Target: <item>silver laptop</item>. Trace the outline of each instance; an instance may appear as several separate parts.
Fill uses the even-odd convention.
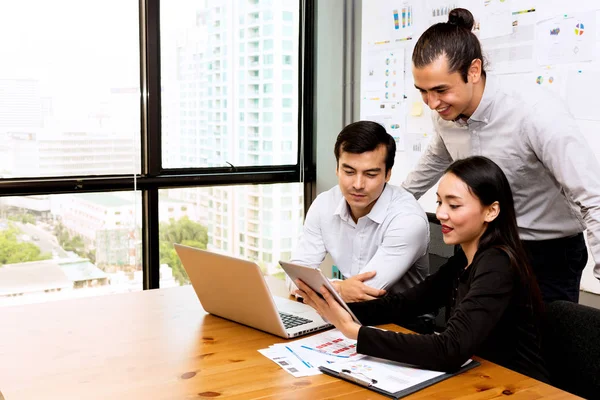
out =
[[[204,310],[210,313],[284,338],[292,338],[333,326],[321,318],[312,308],[299,302],[271,295],[260,269],[256,263],[199,249],[178,244],[173,244],[178,255]]]

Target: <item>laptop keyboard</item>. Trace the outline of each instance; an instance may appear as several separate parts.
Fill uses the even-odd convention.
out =
[[[286,313],[280,311],[279,313],[280,317],[283,322],[286,329],[292,328],[298,326],[313,322],[312,320]]]

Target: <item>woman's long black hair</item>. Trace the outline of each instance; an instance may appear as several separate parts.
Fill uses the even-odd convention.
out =
[[[473,156],[468,158],[457,160],[446,169],[446,173],[452,173],[464,182],[468,187],[470,192],[478,198],[483,206],[488,206],[497,201],[500,207],[500,211],[497,217],[489,223],[479,242],[477,253],[490,248],[499,248],[508,255],[511,265],[519,277],[522,284],[530,295],[531,304],[534,312],[543,312],[543,306],[540,290],[529,263],[529,259],[519,237],[512,193],[509,182],[501,168],[491,160],[482,156]]]

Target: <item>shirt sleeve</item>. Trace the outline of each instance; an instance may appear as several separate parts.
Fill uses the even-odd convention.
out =
[[[448,151],[438,130],[437,125],[434,120],[435,133],[425,151],[420,158],[417,165],[408,175],[402,184],[402,187],[411,193],[418,199],[437,182],[445,170],[451,163],[452,159]]]
[[[548,110],[547,103],[542,103],[539,108],[544,108],[543,112],[537,109],[533,117],[533,126],[528,131],[529,144],[539,159],[580,208],[587,228],[588,243],[595,262],[594,271],[594,276],[600,280],[600,173],[600,166],[574,119],[564,108],[556,107]]]
[[[376,275],[372,279],[365,281],[366,285],[379,289],[385,289],[391,286],[404,276],[420,257],[424,256],[428,252],[429,236],[429,223],[420,215],[396,215],[390,222],[383,236],[382,242],[371,259],[360,272],[376,271]]]
[[[307,213],[303,228],[303,233],[298,244],[294,250],[291,257],[290,262],[295,264],[307,266],[314,268],[318,268],[324,259],[327,251],[324,242],[321,228],[320,211],[321,200],[317,197],[309,209]],[[294,293],[297,288],[290,278],[286,274],[286,285],[290,294]]]
[[[404,334],[363,326],[359,329],[357,348],[359,353],[414,365],[431,370],[448,371],[456,370],[466,361],[475,354],[500,320],[511,301],[516,277],[514,275],[508,257],[499,251],[489,251],[477,260],[477,266],[473,265],[469,268],[476,267],[468,292],[456,307],[448,322],[445,331],[438,335],[434,334],[428,335]]]

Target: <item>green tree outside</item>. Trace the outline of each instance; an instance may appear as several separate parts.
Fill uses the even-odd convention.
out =
[[[168,222],[163,222],[159,224],[160,256],[160,263],[169,265],[172,269],[175,280],[181,285],[188,284],[189,279],[172,244],[177,243],[202,249],[206,249],[208,238],[207,228],[200,224],[190,220],[187,216],[176,221],[172,219]]]
[[[36,224],[36,220],[34,216],[26,212],[24,213],[14,214],[8,216],[8,220],[16,221],[24,223]]]
[[[58,222],[54,229],[54,233],[57,238],[59,245],[66,251],[71,251],[83,258],[87,258],[93,263],[95,263],[95,251],[87,250],[83,239],[80,235],[76,235],[72,237],[62,223]]]
[[[0,232],[0,266],[7,264],[11,264],[25,262],[45,260],[51,258],[51,254],[41,252],[40,248],[34,244],[29,242],[18,242],[17,237],[20,231],[16,228],[11,226],[10,228]]]

